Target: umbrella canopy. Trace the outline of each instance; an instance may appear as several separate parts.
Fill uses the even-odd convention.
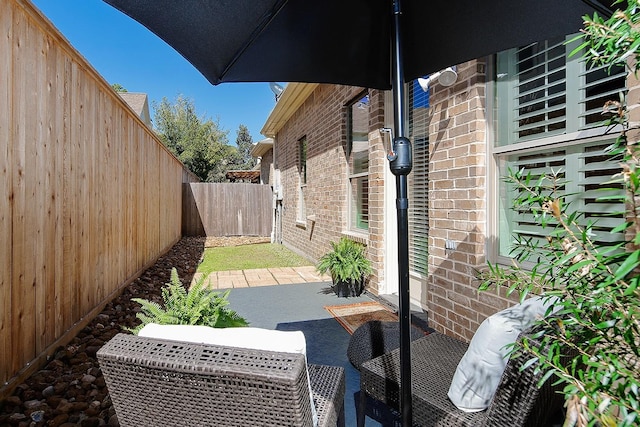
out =
[[[198,69],[212,83],[269,81],[331,83],[390,90],[392,84],[391,58],[392,22],[392,0],[168,0],[104,0],[144,25],[174,48]],[[512,47],[577,31],[582,25],[582,16],[595,10],[605,14],[607,9],[595,0],[462,0],[450,1],[402,0],[402,45],[405,80],[409,81],[446,67]]]
[[[104,0],[146,26],[173,47],[198,69],[212,83],[269,81],[327,83],[393,90],[395,136],[389,157],[391,171],[396,175],[398,238],[401,412],[403,426],[412,426],[411,389],[407,176],[412,168],[411,142],[405,137],[405,104],[403,83],[453,65],[513,47],[575,32],[583,26],[582,16],[596,12],[607,16],[611,11],[596,0],[460,0],[451,1],[405,0]]]

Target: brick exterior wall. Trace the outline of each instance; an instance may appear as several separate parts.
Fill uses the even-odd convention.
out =
[[[429,125],[429,202],[428,217],[429,233],[428,276],[411,275],[411,298],[428,311],[429,325],[438,331],[468,341],[485,318],[514,303],[516,296],[507,299],[504,289],[478,292],[477,271],[486,267],[488,169],[487,112],[485,74],[486,65],[481,59],[458,65],[458,82],[449,88],[434,84],[431,90],[430,108],[427,112]],[[347,141],[347,104],[361,93],[362,89],[342,86],[320,85],[277,135],[275,148],[276,168],[281,168],[284,187],[283,241],[286,245],[316,261],[329,248],[329,242],[337,240],[348,228],[348,166],[345,152]],[[390,198],[395,200],[395,193],[385,195],[385,172],[388,168],[383,141],[378,129],[383,127],[385,112],[384,92],[369,91],[370,100],[369,115],[369,234],[363,238],[355,239],[365,242],[375,270],[369,289],[376,293],[384,279],[384,270],[389,242],[385,239],[384,212]],[[308,140],[306,203],[308,220],[301,223],[296,221],[298,190],[298,140],[305,135]],[[638,121],[640,85],[631,75],[628,82],[631,120]],[[445,248],[447,242],[454,245],[453,249]]]
[[[426,277],[411,275],[411,298],[428,311],[429,325],[440,332],[468,341],[485,318],[514,303],[516,296],[507,299],[504,289],[478,292],[477,271],[486,267],[488,171],[488,132],[485,73],[486,65],[481,59],[458,65],[458,82],[448,89],[437,84],[432,87],[428,114],[429,130],[429,203],[428,214],[429,236],[428,273]],[[281,170],[284,192],[282,224],[283,243],[315,261],[330,248],[329,242],[337,240],[348,228],[348,166],[346,154],[347,138],[347,104],[362,93],[362,89],[344,86],[320,85],[281,129],[275,139],[275,167]],[[368,288],[376,294],[384,278],[384,268],[388,251],[389,242],[385,235],[385,211],[396,194],[385,194],[388,164],[379,128],[383,127],[385,112],[384,92],[370,90],[369,114],[369,231],[367,235],[351,236],[367,244],[369,257],[374,264],[374,272]],[[306,221],[297,221],[299,141],[303,136],[307,139]],[[636,106],[639,95],[639,83],[631,76],[628,84],[630,105]],[[637,121],[640,109],[631,108],[631,119]],[[454,244],[454,249],[446,249],[446,243]]]
[[[274,168],[281,170],[281,181],[283,186],[282,217],[282,243],[315,262],[330,249],[330,242],[338,240],[348,229],[348,167],[346,151],[347,145],[347,104],[363,93],[363,88],[328,85],[319,85],[313,93],[278,132],[274,144],[275,157]],[[368,257],[373,261],[375,273],[370,279],[370,290],[377,292],[378,277],[382,275],[384,248],[382,213],[384,198],[380,168],[387,165],[377,157],[384,159],[384,151],[378,130],[382,125],[384,114],[384,94],[373,90],[368,92],[370,97],[369,120],[370,135],[377,139],[370,142],[369,187],[369,203],[377,209],[374,213],[370,208],[369,235],[349,235],[356,240],[368,245]],[[300,173],[299,166],[299,142],[304,136],[307,142],[307,182],[305,190],[306,219],[301,222],[298,217],[298,209]],[[376,188],[379,182],[381,188]]]
[[[429,188],[429,275],[424,293],[430,326],[441,332],[465,340],[470,339],[481,322],[488,316],[509,305],[509,301],[491,292],[479,292],[476,271],[486,266],[485,249],[487,184],[485,70],[485,64],[481,61],[471,61],[458,66],[458,79],[456,84],[449,88],[434,85],[431,101]],[[455,249],[445,249],[446,240],[454,242]]]
[[[260,176],[261,184],[268,184],[273,182],[273,150],[269,150],[269,151],[265,153],[262,157],[260,161]]]
[[[441,332],[466,340],[470,339],[483,319],[513,303],[497,292],[479,292],[475,272],[486,265],[485,250],[486,222],[486,146],[485,65],[482,61],[472,61],[458,66],[458,83],[448,89],[437,85],[432,88],[429,132],[430,136],[429,213],[429,275],[425,278],[411,277],[411,296],[428,311],[430,326]],[[347,105],[362,93],[362,89],[344,86],[320,85],[279,131],[274,142],[275,159],[274,168],[280,169],[284,190],[282,224],[283,243],[295,251],[315,261],[330,248],[329,241],[336,241],[348,228],[348,166],[346,154],[347,138]],[[374,273],[370,279],[369,290],[377,293],[384,276],[386,245],[384,226],[385,195],[384,190],[385,170],[389,168],[383,141],[378,129],[383,127],[385,113],[384,92],[370,90],[369,153],[369,232],[367,236],[350,236],[367,244],[369,257],[373,263]],[[305,189],[306,221],[298,221],[299,161],[299,140],[304,137],[307,141],[307,184]],[[455,241],[456,250],[445,250],[445,240]],[[385,197],[396,199],[394,194]]]

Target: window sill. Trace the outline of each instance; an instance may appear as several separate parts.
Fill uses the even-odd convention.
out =
[[[349,230],[350,231],[344,231],[340,234],[343,236],[348,237],[348,238],[364,245],[368,245],[368,237],[369,237],[368,233]]]
[[[306,221],[298,220],[296,220],[295,226],[298,228],[305,229],[307,228],[307,224]]]

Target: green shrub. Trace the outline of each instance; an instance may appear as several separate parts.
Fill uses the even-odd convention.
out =
[[[366,247],[346,237],[342,237],[338,242],[330,242],[332,249],[320,258],[316,268],[321,274],[330,273],[334,281],[340,281],[344,282],[351,281],[356,281],[371,274],[372,270],[371,263],[366,256]]]
[[[138,298],[132,300],[141,304],[141,311],[135,315],[142,323],[134,329],[128,329],[136,335],[147,323],[154,323],[168,325],[203,325],[218,328],[247,326],[248,322],[228,307],[228,290],[221,295],[204,287],[206,276],[202,276],[188,291],[181,282],[175,268],[171,272],[171,281],[162,290],[162,296],[164,307],[154,302]]]

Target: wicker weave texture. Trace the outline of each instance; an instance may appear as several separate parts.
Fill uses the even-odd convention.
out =
[[[412,400],[414,425],[423,426],[506,426],[510,427],[527,426],[546,426],[551,415],[562,406],[563,400],[561,396],[553,391],[550,380],[539,390],[537,385],[540,375],[534,375],[534,369],[528,369],[521,373],[519,369],[524,360],[520,358],[510,360],[503,375],[497,391],[487,411],[472,413],[465,413],[454,406],[448,398],[447,393],[458,363],[469,345],[440,333],[433,333],[412,343]],[[395,408],[399,408],[399,350],[395,350],[380,357],[364,363],[361,370],[361,390],[373,398]]]
[[[413,342],[411,347],[412,357],[412,398],[414,424],[424,426],[477,426],[482,424],[485,413],[466,413],[457,409],[446,396],[457,365],[467,349],[467,344],[442,334],[433,333]],[[361,389],[370,396],[394,408],[399,408],[399,393],[400,361],[399,350],[395,350],[363,364],[361,371]]]
[[[119,333],[98,352],[98,357],[120,424],[126,426],[312,426],[309,392],[304,356],[300,354],[281,353],[152,339]],[[343,410],[344,384],[344,372],[342,368],[326,367],[326,369],[310,369],[309,377],[320,384],[323,391],[318,400],[319,425],[334,425],[338,417],[337,411]]]
[[[345,426],[344,402],[345,388],[346,386],[344,368],[320,365],[308,365],[309,377],[312,389],[314,404],[319,415],[319,426]]]
[[[559,384],[554,385],[554,377],[547,380],[541,388],[537,386],[542,377],[542,373],[536,373],[533,367],[521,370],[522,366],[526,363],[529,357],[521,355],[510,360],[506,367],[491,405],[488,410],[485,425],[490,426],[522,426],[531,427],[552,425],[551,418],[556,415],[563,412],[564,402],[564,396],[561,392],[563,387]],[[564,364],[569,362],[570,357],[564,355],[559,362]],[[540,345],[534,340],[530,340],[531,345]]]
[[[398,321],[383,321],[373,320],[365,323],[355,330],[350,339],[347,350],[347,355],[349,360],[354,367],[359,370],[362,363],[373,358],[380,356],[399,347],[400,336],[399,325]],[[413,326],[410,329],[410,337],[412,341],[425,336],[425,333]]]

